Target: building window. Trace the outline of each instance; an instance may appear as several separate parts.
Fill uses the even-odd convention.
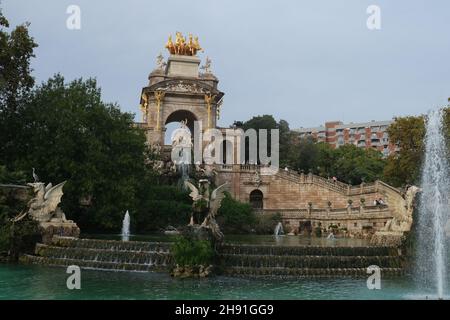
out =
[[[359,226],[358,225],[355,221],[354,226],[355,227]]]

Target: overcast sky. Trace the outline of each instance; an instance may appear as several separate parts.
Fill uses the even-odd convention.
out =
[[[13,26],[28,20],[31,24],[30,31],[39,45],[33,62],[34,74],[39,84],[59,71],[69,80],[80,77],[97,77],[105,101],[118,102],[123,110],[137,113],[140,120],[138,104],[141,88],[146,86],[148,73],[155,67],[155,57],[161,52],[167,57],[164,46],[168,36],[178,31],[198,35],[204,52],[199,55],[204,60],[208,55],[212,60],[212,70],[220,80],[219,87],[225,94],[220,125],[227,126],[235,120],[245,120],[254,115],[273,114],[275,118],[288,120],[291,128],[316,126],[328,120],[353,121],[386,120],[398,115],[417,115],[439,105],[446,104],[450,93],[450,0],[405,0],[387,1],[375,0],[245,1],[183,0],[177,1],[109,0],[3,0],[1,5],[4,14]],[[381,9],[381,30],[369,30],[366,25],[368,5],[377,4]],[[81,8],[81,30],[68,30],[66,8],[73,4]]]

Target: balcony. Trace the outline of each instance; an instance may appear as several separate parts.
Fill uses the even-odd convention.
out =
[[[372,139],[371,144],[372,147],[377,147],[381,146],[380,142],[378,141],[373,141]]]
[[[366,146],[366,142],[364,141],[360,141],[357,143],[357,147],[365,147]]]

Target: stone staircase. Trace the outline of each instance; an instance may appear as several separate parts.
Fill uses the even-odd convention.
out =
[[[108,240],[79,239],[54,236],[50,244],[37,244],[35,250],[35,255],[26,255],[21,257],[21,262],[26,263],[56,266],[63,266],[76,265],[82,268],[124,271],[167,271],[172,262],[172,257],[169,251],[170,247],[170,243],[146,242],[141,242],[133,241],[127,242]]]
[[[264,245],[226,244],[221,247],[219,254],[219,261],[223,274],[233,276],[294,276],[298,277],[335,276],[367,276],[367,267],[374,265],[379,266],[383,275],[399,275],[403,273],[404,261],[400,251],[395,247],[332,247],[310,246],[286,246]],[[128,241],[128,242],[109,240],[79,239],[55,236],[49,244],[36,244],[35,255],[25,255],[21,257],[21,262],[25,263],[55,266],[63,266],[76,265],[82,268],[91,269],[125,271],[157,271],[168,272],[173,264],[173,259],[170,253],[170,243]]]
[[[325,276],[367,276],[367,268],[372,265],[379,266],[383,275],[401,275],[403,271],[403,258],[397,248],[393,247],[335,247],[301,246],[294,247],[263,245],[226,245],[222,248],[220,257],[226,275],[257,276],[302,276],[306,277]]]

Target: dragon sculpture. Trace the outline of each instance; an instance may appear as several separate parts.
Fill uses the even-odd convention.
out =
[[[27,214],[30,214],[34,220],[41,222],[47,222],[54,221],[63,222],[67,221],[64,213],[58,206],[63,195],[63,188],[66,182],[65,181],[55,186],[53,186],[50,182],[46,187],[45,184],[40,182],[28,183],[29,186],[33,188],[34,196],[28,203],[27,210],[12,220],[15,222],[22,220]]]

